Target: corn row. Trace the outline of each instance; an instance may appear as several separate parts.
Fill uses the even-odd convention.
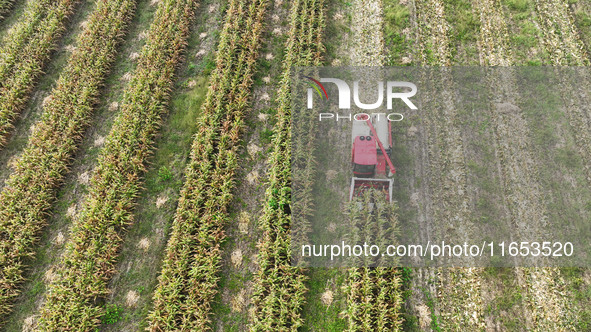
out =
[[[290,230],[292,248],[299,248],[301,245],[308,244],[308,235],[311,230],[310,218],[314,213],[314,202],[313,187],[316,176],[317,163],[315,157],[316,147],[313,139],[318,131],[318,122],[316,113],[303,110],[292,113],[291,118],[292,127],[291,128],[291,163],[292,167],[291,182],[292,194],[291,218],[297,222]],[[305,263],[302,257],[293,257],[292,265],[300,266]]]
[[[380,259],[376,261],[360,261],[355,265],[360,267],[349,268],[346,284],[344,288],[347,295],[347,307],[344,313],[348,323],[347,331],[401,331],[402,319],[399,315],[402,299],[400,291],[400,277],[396,268],[390,267],[367,267],[371,264],[381,265]],[[349,240],[358,243],[370,241],[382,247],[393,242],[398,234],[398,222],[396,212],[396,206],[387,202],[381,192],[367,191],[348,205],[348,217],[350,224],[349,229],[353,230]],[[380,238],[375,239],[375,234],[381,234]],[[375,203],[374,208],[369,208],[371,203]],[[373,230],[368,233],[368,229]]]
[[[62,181],[68,169],[69,161],[76,150],[87,125],[102,83],[113,62],[117,47],[135,7],[135,0],[98,0],[96,9],[90,18],[87,28],[82,32],[77,41],[78,47],[73,53],[49,98],[44,107],[44,113],[21,156],[16,162],[14,172],[7,181],[7,185],[0,194],[0,239],[0,314],[3,315],[10,311],[12,301],[18,294],[18,286],[22,278],[25,257],[34,256],[33,245],[45,221],[45,216],[51,205],[56,189]]]
[[[108,294],[107,283],[115,271],[115,263],[125,229],[133,220],[132,210],[141,185],[140,177],[144,172],[146,159],[149,155],[169,98],[176,67],[182,57],[196,5],[195,0],[166,0],[160,3],[133,76],[125,90],[120,108],[121,112],[117,117],[98,158],[97,166],[92,176],[88,194],[85,198],[80,214],[75,218],[71,236],[66,245],[66,250],[56,271],[57,279],[48,285],[48,291],[40,313],[39,331],[95,331],[105,310],[97,302]]]
[[[282,76],[278,93],[278,121],[274,129],[273,148],[269,160],[269,185],[265,194],[265,206],[259,223],[263,232],[259,248],[258,263],[259,269],[256,273],[254,285],[251,316],[252,324],[250,328],[253,331],[296,331],[302,324],[301,310],[306,290],[301,269],[291,266],[290,237],[291,217],[290,213],[291,195],[291,169],[290,165],[291,153],[290,139],[291,135],[291,69],[295,66],[303,66],[320,65],[321,54],[324,50],[322,39],[324,27],[324,9],[322,0],[295,0],[292,6],[290,18],[290,27]]]
[[[4,16],[4,15],[8,13],[12,7],[14,3],[14,1],[12,0],[0,0],[0,21]]]
[[[232,0],[229,6],[217,53],[217,66],[212,74],[211,83],[199,122],[199,131],[193,142],[189,163],[185,172],[186,179],[181,194],[156,291],[154,295],[154,308],[149,317],[151,331],[209,331],[211,303],[217,291],[221,256],[220,243],[224,236],[223,229],[228,219],[227,209],[232,199],[235,172],[238,165],[238,152],[240,133],[244,126],[244,116],[249,109],[249,101],[260,41],[267,0]]]
[[[4,145],[13,126],[13,122],[25,105],[36,80],[41,75],[44,64],[49,60],[51,52],[55,47],[58,40],[65,29],[67,20],[71,15],[78,0],[61,0],[56,2],[42,2],[32,5],[32,12],[24,17],[23,24],[18,24],[9,32],[5,46],[0,52],[1,56],[0,69],[0,114],[0,147]]]
[[[346,288],[347,298],[347,308],[345,313],[348,325],[347,331],[401,331],[402,319],[399,314],[402,302],[402,297],[400,291],[401,280],[396,268],[382,267],[375,268],[362,267],[349,269]]]
[[[49,0],[33,0],[27,2],[24,12],[20,16],[18,21],[8,30],[2,40],[0,52],[0,86],[3,86],[7,74],[9,74],[14,64],[18,62],[20,53],[27,43],[32,35],[38,31],[38,23],[43,20],[46,15],[49,8],[53,8],[58,2],[53,3]]]

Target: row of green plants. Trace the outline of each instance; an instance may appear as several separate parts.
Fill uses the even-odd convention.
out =
[[[294,98],[293,110],[291,114],[291,204],[290,208],[292,224],[290,231],[292,249],[308,243],[309,234],[312,230],[311,220],[314,214],[315,200],[314,185],[317,174],[317,162],[316,157],[317,149],[318,123],[317,112],[310,112],[303,104],[305,99],[302,94]],[[292,88],[300,92],[306,91],[307,87],[302,79],[298,82],[293,82]],[[297,74],[318,77],[317,69],[309,68]],[[306,262],[297,255],[293,255],[292,265],[305,266]],[[296,98],[301,104],[295,104]]]
[[[154,309],[149,315],[150,331],[201,331],[210,330],[211,304],[217,292],[221,255],[220,245],[225,237],[224,228],[229,218],[228,209],[233,197],[232,192],[235,188],[235,175],[238,165],[238,156],[245,115],[250,109],[250,98],[267,4],[267,0],[232,0],[226,13],[224,27],[221,33],[217,52],[216,65],[210,80],[211,84],[198,123],[198,132],[194,137],[189,163],[185,171],[186,178],[180,197],[157,286],[154,295]]]
[[[277,101],[277,122],[274,129],[269,164],[269,181],[265,196],[265,203],[259,224],[263,233],[259,244],[258,269],[255,276],[251,312],[251,331],[295,331],[303,325],[301,311],[306,291],[303,271],[299,268],[291,265],[290,241],[291,217],[291,103],[292,86],[297,82],[292,82],[291,71],[295,66],[318,66],[321,62],[321,56],[324,51],[322,39],[325,26],[324,17],[325,9],[323,0],[297,0],[293,2],[290,17],[290,27]]]
[[[391,267],[358,267],[349,269],[346,288],[347,298],[347,308],[345,312],[347,320],[347,331],[402,331],[402,325],[403,321],[401,312],[401,308],[403,300],[400,288],[401,284],[399,271],[395,268]]]
[[[56,2],[46,1],[35,1],[28,7],[20,21],[6,35],[3,46],[0,52],[0,148],[4,145],[13,127],[13,122],[25,106],[36,81],[42,73],[45,63],[50,59],[51,53],[65,29],[68,21],[78,0],[61,0]]]
[[[109,293],[107,284],[115,272],[117,258],[127,226],[133,222],[133,209],[142,185],[141,177],[145,171],[146,163],[166,112],[176,68],[182,58],[197,2],[193,0],[164,0],[159,5],[147,35],[146,42],[138,59],[137,67],[124,91],[120,107],[120,111],[106,140],[105,147],[101,151],[79,214],[74,219],[71,233],[66,245],[65,251],[56,269],[56,279],[48,284],[46,298],[40,310],[38,331],[94,331],[99,325],[106,310],[101,304]]]
[[[39,30],[39,23],[47,14],[48,10],[53,9],[58,2],[53,3],[49,0],[39,0],[37,1],[27,1],[26,7],[16,23],[14,23],[2,38],[0,53],[0,86],[4,84],[4,80],[18,61],[20,54],[33,34]]]
[[[14,1],[12,0],[0,0],[0,21],[4,16],[4,15],[8,13],[12,7],[14,3]]]
[[[390,267],[395,261],[385,261],[382,256],[375,259],[371,257],[359,257],[355,262],[351,262],[355,266],[349,269],[346,283],[344,287],[347,298],[347,304],[345,315],[348,324],[347,331],[400,331],[402,324],[402,316],[401,312],[402,298],[400,273],[397,268]],[[395,243],[398,235],[398,218],[396,212],[396,205],[387,201],[382,191],[367,190],[347,205],[347,212],[349,223],[348,241],[355,244],[371,243],[383,247]]]
[[[14,166],[14,170],[0,194],[0,286],[0,316],[4,317],[11,309],[12,302],[18,294],[26,259],[34,255],[34,245],[46,221],[46,217],[59,186],[68,170],[70,160],[77,149],[90,118],[99,93],[101,85],[112,65],[119,44],[135,8],[135,0],[99,0],[95,10],[88,20],[88,27],[78,36],[77,47],[68,61],[45,105],[41,120],[37,123],[28,143]]]

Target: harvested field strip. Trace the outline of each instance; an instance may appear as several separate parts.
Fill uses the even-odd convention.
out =
[[[539,24],[539,28],[543,36],[542,42],[550,56],[551,62],[556,65],[589,65],[589,60],[569,12],[567,2],[556,0],[535,0],[535,8]]]
[[[438,1],[425,2],[421,1],[414,1],[416,15],[418,51],[417,63],[424,65],[435,65],[444,66],[450,64],[449,39],[448,24],[442,16],[444,11],[443,4]],[[436,307],[432,299],[438,292],[435,285],[437,269],[427,268],[417,270],[413,279],[413,289],[422,289],[422,294],[414,291],[413,302],[413,311],[419,318],[419,325],[423,328],[439,328],[439,316],[440,308]],[[419,170],[419,177],[430,179],[434,169],[438,169],[439,165],[435,149],[437,132],[433,130],[435,124],[430,120],[428,116],[424,116],[417,123],[418,131],[424,133],[419,149],[428,167]],[[422,222],[421,229],[430,230],[436,228],[436,221],[433,215],[435,207],[430,199],[434,194],[434,189],[429,186],[428,181],[422,180],[420,184],[415,184],[417,192],[426,203],[419,208],[419,218]],[[438,171],[434,174],[438,176]],[[420,236],[425,239],[424,235]]]
[[[570,13],[579,32],[579,36],[585,47],[585,51],[589,57],[591,53],[591,2],[587,0],[582,1],[570,2],[569,5]]]
[[[259,223],[263,234],[259,247],[258,264],[259,268],[255,276],[251,315],[252,323],[250,330],[255,331],[288,330],[295,331],[302,325],[301,310],[306,289],[303,283],[304,276],[300,268],[290,266],[290,232],[291,220],[290,211],[291,197],[290,193],[291,179],[291,148],[290,144],[291,130],[291,69],[295,66],[318,65],[324,49],[322,42],[324,26],[324,1],[308,0],[295,0],[292,6],[289,35],[286,47],[283,72],[278,97],[277,123],[274,130],[273,147],[269,160],[270,169],[268,177],[270,182],[265,194],[266,203]]]
[[[410,65],[415,54],[413,53],[414,32],[411,26],[411,13],[408,5],[395,0],[387,0],[383,1],[384,31],[384,38],[386,41],[387,52],[386,59],[386,63],[393,66],[398,65]]]
[[[568,11],[567,4],[554,1],[549,1],[542,3],[536,2],[536,10],[540,23],[540,29],[543,33],[542,44],[550,55],[550,60],[553,65],[589,65],[589,53],[585,49],[584,41],[589,37],[581,20],[585,20],[580,11]],[[589,134],[591,130],[591,112],[589,108],[579,106],[590,104],[587,96],[590,85],[590,77],[574,70],[570,78],[559,77],[559,85],[563,101],[567,106],[564,111],[572,132],[576,132],[574,136],[575,148],[582,161],[582,167],[586,176],[587,185],[591,183],[591,147],[591,138]],[[589,323],[588,310],[589,296],[579,296],[583,293],[577,281],[580,277],[573,277],[573,270],[565,269],[549,271],[543,271],[562,284],[562,289],[569,287],[569,296],[562,295],[565,306],[562,319],[563,325],[570,329],[583,328]],[[573,176],[563,176],[562,181],[571,184]],[[586,0],[578,4],[589,9],[589,4]],[[577,212],[577,217],[588,214],[588,210]],[[564,272],[566,273],[568,286],[563,284]],[[573,219],[566,222],[570,223],[577,221]],[[576,15],[573,20],[572,14]]]
[[[477,38],[480,25],[477,15],[473,12],[471,0],[448,0],[444,1],[445,11],[445,18],[449,26],[450,52],[453,65],[464,66],[469,66],[478,65],[478,55]]]
[[[417,27],[418,56],[417,63],[424,65],[435,65],[444,66],[450,64],[449,35],[447,23],[443,17],[444,7],[440,1],[414,1]],[[439,328],[438,314],[440,310],[434,306],[433,296],[438,293],[434,283],[436,276],[436,269],[426,268],[417,270],[413,279],[414,289],[421,289],[423,294],[415,293],[413,299],[413,308],[419,319],[419,324],[423,327]],[[417,124],[418,130],[426,134],[422,138],[422,143],[419,148],[429,166],[424,169],[420,169],[420,177],[430,178],[434,169],[438,168],[439,163],[434,150],[437,134],[433,129],[434,123],[430,121],[429,116],[424,116]],[[426,230],[435,228],[436,223],[433,216],[434,204],[428,199],[434,195],[433,190],[426,181],[422,180],[417,189],[426,203],[419,210],[419,218],[423,220],[421,228]],[[428,308],[431,315],[425,314]],[[438,171],[434,174],[438,176]]]
[[[511,53],[514,57],[514,62],[529,65],[538,65],[548,62],[549,55],[540,44],[539,41],[543,38],[539,26],[535,12],[535,5],[533,0],[514,1],[512,0],[500,0],[502,14],[497,14],[491,11],[490,13],[495,16],[504,15],[504,23],[502,23],[510,34],[504,38],[508,38],[510,49],[504,51]],[[491,10],[497,10],[497,5],[492,5]],[[489,28],[496,28],[492,26]]]
[[[446,66],[450,65],[451,59],[449,35],[449,27],[448,23],[445,19],[444,6],[442,2],[438,0],[429,0],[425,1],[415,1],[417,15],[419,50],[420,48],[420,58],[419,62],[422,64]]]
[[[426,116],[422,120],[427,136],[426,140],[428,152],[429,168],[429,183],[437,185],[430,189],[432,202],[439,202],[431,207],[434,225],[447,234],[451,234],[449,229],[443,230],[447,220],[456,220],[458,225],[464,226],[453,231],[463,238],[469,237],[472,232],[469,209],[470,199],[467,188],[465,152],[466,147],[462,135],[459,115],[454,103],[452,89],[441,82],[452,82],[451,77],[435,77],[430,81],[435,82],[432,88],[446,97],[441,102],[429,101],[430,105],[426,109],[433,113]],[[436,293],[438,298],[444,299],[438,309],[442,321],[431,320],[431,327],[450,329],[461,327],[476,330],[484,327],[484,307],[480,292],[481,278],[479,269],[439,269],[436,271],[428,270],[423,273],[437,278],[437,289],[430,287],[430,293]],[[441,2],[417,5],[418,20],[429,23],[419,23],[419,34],[421,42],[422,63],[438,65],[449,65],[451,59],[448,22],[445,18],[446,14]],[[460,9],[453,8],[460,16],[466,4],[459,3]],[[467,281],[462,287],[457,287],[456,281],[460,279]],[[470,53],[464,52],[468,58]]]
[[[359,66],[379,66],[385,64],[385,59],[383,27],[383,13],[382,2],[374,0],[366,1],[357,0],[352,2],[352,6],[351,11],[352,19],[350,36],[352,39],[349,56],[352,65]]]
[[[453,239],[455,234],[461,238],[468,238],[476,231],[472,228],[467,183],[467,173],[465,157],[465,144],[461,129],[459,110],[455,107],[452,94],[453,88],[445,87],[442,82],[451,82],[452,78],[444,76],[440,77],[432,77],[435,83],[434,91],[446,91],[442,100],[429,105],[427,109],[433,112],[426,117],[425,122],[430,129],[428,135],[432,140],[429,145],[430,182],[433,186],[431,199],[438,203],[433,205],[433,215],[435,227],[439,229],[449,238]],[[437,297],[443,299],[444,307],[441,307],[441,327],[445,329],[452,329],[460,327],[468,327],[473,330],[484,328],[483,315],[484,310],[480,290],[480,269],[458,268],[460,269],[437,269],[438,286]],[[446,227],[448,220],[453,220],[456,225],[454,229]],[[465,280],[462,286],[458,287],[457,280]]]
[[[541,43],[550,55],[550,62],[554,65],[589,65],[589,54],[585,49],[582,39],[589,36],[585,34],[584,25],[580,25],[581,13],[574,10],[575,20],[570,16],[574,12],[567,12],[566,4],[551,1],[541,4],[536,2],[536,10],[540,23],[540,29],[543,33]],[[579,188],[579,198],[584,199],[584,191],[591,182],[590,150],[591,140],[589,134],[591,130],[591,112],[588,107],[581,108],[580,105],[588,105],[589,101],[586,95],[590,85],[588,76],[582,75],[575,69],[571,78],[566,80],[562,74],[558,81],[563,101],[567,106],[563,111],[570,127],[567,131],[577,133],[573,135],[574,144],[573,150],[577,151],[582,163],[580,169],[585,175],[581,176],[586,179],[586,184],[581,184]],[[562,295],[565,306],[562,319],[565,328],[582,328],[589,323],[588,312],[589,296],[578,296],[583,293],[582,288],[577,287],[579,277],[573,276],[573,270],[567,269],[553,269],[549,271],[542,271],[559,282],[561,290],[568,286],[569,291],[568,296]],[[576,175],[563,168],[558,171],[560,181],[559,188],[573,184],[573,179]],[[584,210],[576,212],[576,217],[568,218],[562,214],[557,217],[568,223],[574,223],[579,218],[583,218],[588,211]],[[549,155],[557,158],[560,151],[551,148],[550,153],[545,152],[539,154],[544,157]],[[577,5],[588,7],[588,2],[584,1]],[[550,23],[556,25],[550,30],[544,30],[551,27]],[[568,278],[565,286],[562,278]],[[573,205],[571,201],[571,209],[577,208]],[[579,27],[579,31],[575,26],[575,22]],[[539,116],[532,116],[537,120]],[[554,178],[553,174],[548,178]],[[569,215],[568,210],[564,214]]]
[[[141,179],[155,136],[158,132],[162,117],[166,112],[166,107],[176,67],[181,59],[196,3],[190,0],[186,1],[167,0],[160,3],[153,22],[147,35],[147,40],[138,59],[138,66],[124,92],[119,114],[98,159],[98,164],[92,176],[88,194],[85,198],[81,211],[74,219],[73,229],[60,265],[56,272],[58,278],[48,285],[48,293],[41,309],[39,330],[46,331],[65,330],[94,331],[106,309],[98,306],[96,300],[104,298],[108,293],[107,282],[113,274],[119,248],[126,228],[133,220],[132,210],[141,185]]]
[[[422,133],[424,133],[422,119],[418,118],[416,112],[404,117],[406,121],[394,123],[392,127],[394,140],[392,160],[397,169],[397,177],[394,183],[394,197],[400,207],[401,220],[419,225],[422,231],[419,235],[425,241],[424,235],[431,228],[429,216],[429,204],[423,204],[419,207],[416,203],[426,194],[426,169],[420,166],[428,164],[423,160],[426,156]],[[420,30],[417,23],[417,9],[414,1],[403,2],[395,1],[384,1],[384,32],[385,44],[388,50],[387,65],[412,65],[423,60],[422,52],[424,48],[420,46]],[[415,330],[420,327],[427,328],[436,317],[434,313],[425,311],[427,300],[424,295],[426,289],[430,287],[429,279],[433,274],[434,269],[418,269],[404,268],[401,274],[401,287],[403,304],[400,315],[403,319],[402,328],[406,330]],[[407,49],[398,49],[402,44],[391,45],[392,42],[404,38],[411,46]],[[413,157],[409,157],[409,149],[416,153]],[[400,17],[395,16],[392,20],[393,13],[401,13]],[[416,137],[418,132],[421,137]]]
[[[154,295],[154,308],[149,317],[151,331],[171,331],[182,330],[201,331],[210,329],[210,319],[211,303],[217,291],[221,256],[220,243],[224,238],[224,226],[228,218],[227,210],[233,196],[235,171],[238,165],[238,148],[245,115],[249,110],[249,100],[262,29],[262,21],[265,16],[266,0],[251,1],[245,0],[233,0],[228,8],[218,50],[217,66],[212,74],[210,86],[199,123],[199,131],[194,140],[189,164],[185,172],[186,180],[181,194],[158,285]],[[183,303],[179,307],[173,303]]]
[[[491,117],[500,166],[501,178],[506,195],[511,224],[517,231],[520,236],[528,236],[526,229],[538,229],[547,218],[548,214],[543,204],[542,193],[539,182],[540,177],[536,164],[535,156],[531,152],[531,136],[525,117],[518,109],[511,108],[518,100],[515,77],[510,70],[495,72],[489,79],[491,89],[497,96],[490,105]],[[518,268],[516,272],[520,283],[527,285],[526,293],[525,308],[529,313],[526,319],[528,326],[536,326],[546,330],[555,330],[563,327],[561,317],[565,309],[564,299],[561,295],[561,286],[555,282],[559,279],[559,269],[528,269]],[[481,60],[483,65],[497,65],[513,64],[513,60],[504,47],[508,42],[508,32],[506,26],[495,19],[494,24],[485,24],[497,32],[481,30],[481,46],[486,47],[485,43],[490,43],[493,53],[482,52]],[[478,7],[490,10],[480,16],[484,21],[500,16],[500,9],[493,5]]]
[[[543,33],[542,43],[550,54],[550,61],[552,65],[572,65],[576,66],[589,65],[589,56],[585,51],[577,30],[570,16],[567,6],[563,3],[551,0],[542,3],[536,2],[536,11],[538,15],[540,23],[540,28]],[[591,183],[591,112],[589,108],[583,109],[579,107],[568,107],[566,111],[570,124],[578,134],[575,137],[579,154],[583,160],[583,165],[587,172],[588,181]],[[575,88],[576,85],[561,79],[561,89],[571,96],[563,99],[572,106],[572,101],[581,97],[570,95]],[[581,77],[580,81],[576,82],[577,85],[582,85],[588,88],[590,82],[588,77]],[[580,103],[577,105],[584,105],[587,103]]]
[[[25,105],[37,79],[42,72],[44,64],[49,60],[51,52],[54,48],[59,38],[65,29],[67,21],[78,1],[74,0],[60,0],[60,1],[48,4],[43,2],[33,5],[31,11],[26,11],[22,25],[18,23],[9,33],[0,52],[1,56],[0,65],[0,148],[4,145],[13,126],[13,122]]]
[[[463,152],[465,163],[462,173],[466,178],[467,186],[460,189],[467,195],[468,212],[463,214],[468,219],[471,230],[470,234],[475,234],[483,227],[493,227],[507,220],[504,198],[497,169],[495,150],[496,146],[492,144],[494,137],[490,129],[491,115],[486,112],[477,112],[473,110],[486,109],[489,105],[480,100],[475,100],[472,109],[463,108],[458,110],[458,122],[464,146]],[[520,285],[513,289],[506,285],[514,286],[514,275],[506,279],[511,281],[506,283],[495,278],[500,274],[496,268],[467,268],[463,269],[443,271],[442,278],[447,279],[446,284],[462,286],[447,289],[452,293],[465,293],[466,299],[477,300],[477,305],[473,307],[468,303],[463,305],[472,313],[455,312],[450,315],[462,317],[462,321],[478,322],[474,328],[481,330],[494,328],[499,314],[496,310],[503,297],[521,292]],[[484,53],[480,50],[485,49],[488,54],[495,52],[511,52],[507,45],[498,45],[491,42],[499,32],[492,30],[504,25],[503,17],[498,12],[498,4],[481,1],[473,1],[470,8],[478,21],[475,32],[477,51],[474,58],[481,62]],[[454,89],[464,89],[457,94],[468,99],[474,89],[482,91],[487,88],[479,82],[471,85],[463,83],[457,85]],[[520,303],[516,301],[503,307],[503,316],[508,316],[513,325],[521,316],[513,316],[511,311]],[[456,70],[455,74],[459,75],[459,82],[462,82],[461,75],[471,76],[469,68]],[[504,59],[495,55],[491,57],[503,63]],[[456,323],[451,329],[459,329],[463,326]],[[461,294],[442,298],[461,298]],[[457,64],[461,66],[469,64],[461,61]]]
[[[589,99],[587,96],[591,82],[587,72],[581,72],[575,69],[571,72],[573,77],[569,78],[560,77],[559,85],[564,102],[568,105],[564,110],[570,126],[573,132],[577,133],[574,138],[577,151],[582,161],[582,167],[586,175],[587,182],[591,185],[591,109],[589,106]]]
[[[587,168],[583,165],[584,159],[577,151],[577,140],[587,132],[579,132],[571,124],[572,120],[569,116],[574,110],[579,111],[590,101],[581,100],[574,102],[578,97],[576,92],[582,93],[582,79],[566,68],[548,68],[548,74],[552,76],[552,70],[556,70],[558,74],[553,79],[543,83],[538,83],[543,90],[555,91],[544,96],[521,93],[518,106],[527,111],[523,113],[532,134],[532,147],[536,154],[538,165],[547,165],[540,168],[540,184],[545,193],[544,200],[549,221],[560,228],[565,227],[585,227],[588,223],[589,210],[585,208],[591,198]],[[584,318],[578,311],[586,308],[584,297],[576,296],[577,278],[571,273],[572,269],[544,269],[543,273],[549,273],[554,283],[553,288],[559,290],[561,299],[564,303],[560,322],[565,329],[580,330],[583,325],[579,325]],[[548,235],[560,236],[560,233],[548,233]],[[522,81],[517,82],[517,86],[524,86]],[[570,288],[572,292],[564,292]]]
[[[51,206],[56,190],[66,174],[71,157],[76,150],[89,119],[101,85],[112,64],[118,44],[135,7],[134,1],[108,1],[102,0],[97,2],[97,8],[88,21],[88,25],[77,41],[78,47],[69,60],[64,72],[60,77],[46,104],[42,120],[36,126],[30,141],[15,165],[14,172],[8,180],[7,185],[0,195],[0,223],[2,231],[1,274],[0,282],[3,286],[0,298],[0,312],[3,316],[10,310],[11,302],[18,293],[18,286],[22,278],[25,258],[34,255],[33,246],[45,221],[46,214]]]
[[[498,66],[509,66],[512,62],[513,57],[511,48],[509,44],[508,30],[502,10],[498,2],[493,0],[474,0],[474,8],[478,13],[479,19],[481,24],[478,39],[479,56],[481,65]]]

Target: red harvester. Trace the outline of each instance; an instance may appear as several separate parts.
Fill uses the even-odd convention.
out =
[[[360,195],[365,189],[370,188],[378,189],[386,194],[388,199],[391,203],[392,197],[392,193],[393,181],[390,177],[395,173],[395,169],[391,160],[390,155],[392,147],[391,125],[385,114],[362,115],[358,115],[353,123],[352,136],[352,158],[353,176],[351,181],[350,194],[350,201],[355,196]]]

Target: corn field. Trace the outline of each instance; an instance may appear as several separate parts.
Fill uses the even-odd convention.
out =
[[[515,238],[527,238],[553,221],[565,229],[588,229],[591,212],[591,79],[586,69],[591,60],[591,2],[587,0],[199,0],[0,0],[0,317],[0,329],[7,331],[542,331],[591,331],[591,269],[582,267],[383,267],[358,260],[356,266],[309,267],[293,250],[317,238],[315,221],[332,216],[347,227],[351,242],[399,243],[407,235],[399,230],[414,224],[418,238],[429,240],[431,234],[445,234],[450,242],[456,237],[476,237],[491,225],[507,224]],[[421,107],[387,128],[392,135],[393,191],[390,203],[376,190],[349,199],[352,165],[349,124],[340,124],[346,135],[319,124],[318,113],[301,111],[294,99],[325,66],[344,70],[348,65],[366,68],[384,66],[441,68],[425,72]],[[485,71],[483,86],[497,93],[484,104],[468,107],[460,102],[466,89],[451,74],[456,67],[505,67],[507,71]],[[523,94],[520,67],[542,68],[554,79],[557,99]],[[308,90],[337,112],[331,83]],[[572,66],[573,78],[560,76],[565,66]],[[308,74],[300,81],[294,74],[303,66]],[[337,201],[336,211],[322,209],[325,203]],[[365,233],[371,229],[380,231],[376,240]],[[319,144],[309,144],[309,137],[319,138]]]
[[[0,80],[2,84],[0,88],[0,147],[12,130],[12,123],[24,106],[35,81],[42,72],[43,64],[49,60],[50,54],[58,39],[65,29],[65,24],[68,18],[72,13],[77,3],[76,1],[40,1],[28,3],[21,21],[10,29],[4,37],[1,54],[2,58],[0,65]]]
[[[9,312],[13,299],[18,293],[26,257],[34,254],[33,247],[45,222],[47,212],[51,207],[56,189],[62,181],[88,123],[102,83],[113,62],[118,44],[125,31],[127,20],[134,11],[134,1],[109,2],[100,1],[91,17],[87,28],[80,36],[78,41],[80,48],[75,51],[58,81],[44,108],[45,112],[24,150],[15,164],[14,170],[0,194],[3,208],[1,214],[3,238],[2,245],[2,285],[1,310],[3,314]]]
[[[249,99],[265,13],[266,1],[238,1],[231,2],[227,11],[225,24],[220,37],[217,65],[212,75],[213,84],[209,88],[198,125],[199,129],[192,146],[190,160],[185,173],[185,181],[174,220],[172,232],[166,248],[166,256],[154,295],[154,308],[150,316],[150,331],[196,330],[204,331],[210,328],[211,304],[214,300],[220,269],[220,245],[224,238],[224,226],[228,221],[228,206],[231,202],[234,185],[234,175],[238,160],[237,152],[244,125],[244,116],[249,110]]]

